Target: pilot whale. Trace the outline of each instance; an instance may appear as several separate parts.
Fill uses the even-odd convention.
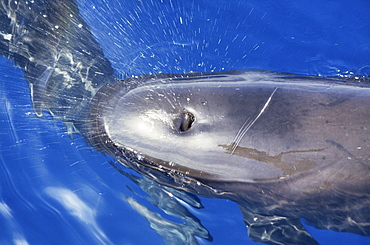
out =
[[[237,70],[215,73],[193,73],[173,75],[160,74],[135,77],[116,81],[110,64],[79,13],[75,2],[66,0],[48,1],[21,1],[3,0],[0,4],[0,54],[14,61],[23,71],[30,88],[35,114],[41,116],[46,110],[56,119],[64,122],[69,130],[76,129],[97,151],[114,156],[118,169],[129,167],[163,185],[190,192],[206,197],[230,199],[238,203],[243,214],[249,235],[254,241],[270,244],[317,244],[299,220],[304,219],[311,225],[317,228],[370,236],[370,169],[370,86],[369,82],[342,78],[328,78],[287,74],[261,70]]]
[[[121,163],[164,184],[209,197],[229,198],[240,204],[251,238],[260,242],[283,244],[315,243],[298,221],[302,217],[317,228],[354,233],[369,236],[370,157],[370,111],[370,84],[347,81],[340,79],[290,75],[258,70],[235,70],[222,73],[144,76],[107,85],[100,90],[92,100],[87,124],[90,142],[95,148],[113,155]]]

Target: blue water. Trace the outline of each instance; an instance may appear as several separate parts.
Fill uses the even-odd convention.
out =
[[[117,77],[122,77],[147,73],[180,73],[194,71],[218,71],[242,68],[256,68],[301,74],[332,76],[366,75],[370,73],[370,2],[366,1],[274,1],[184,0],[121,1],[117,0],[79,0],[80,11],[117,72]],[[37,118],[32,114],[29,90],[20,70],[13,67],[13,63],[1,58],[0,68],[0,244],[164,244],[162,237],[153,230],[146,219],[131,207],[125,199],[132,197],[139,203],[170,221],[179,224],[179,219],[166,214],[147,200],[148,194],[132,181],[115,170],[109,163],[112,159],[97,152],[89,146],[76,134],[72,140],[66,133],[63,125],[47,116],[43,119]],[[194,214],[213,237],[213,243],[198,237],[199,244],[253,244],[247,235],[240,211],[235,203],[225,200],[199,198],[205,208],[198,209],[187,206],[190,212]],[[310,233],[322,244],[370,244],[370,239],[352,234],[323,231],[306,226]],[[138,175],[127,169],[130,174]]]

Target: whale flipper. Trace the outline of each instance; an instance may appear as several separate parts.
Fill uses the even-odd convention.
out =
[[[155,231],[162,236],[166,244],[174,244],[195,245],[199,244],[195,237],[200,237],[209,241],[213,239],[208,230],[202,225],[200,220],[190,212],[186,206],[190,206],[197,209],[203,208],[199,198],[189,193],[181,191],[161,185],[145,177],[139,177],[120,172],[124,175],[131,179],[138,186],[150,196],[145,198],[154,206],[162,210],[167,215],[181,220],[180,222],[172,221],[163,216],[159,213],[150,210],[133,198],[128,196],[124,198],[127,203],[147,220]]]
[[[286,244],[309,245],[314,245],[319,243],[307,232],[305,228],[301,223],[299,219],[294,219],[282,216],[275,216],[277,215],[270,216],[255,214],[251,212],[244,206],[238,206],[243,214],[243,218],[246,225],[248,229],[248,235],[253,241],[262,243],[267,244]]]

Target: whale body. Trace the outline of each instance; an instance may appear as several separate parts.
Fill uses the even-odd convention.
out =
[[[291,75],[258,70],[236,70],[220,73],[146,76],[110,84],[102,88],[92,100],[88,123],[90,142],[95,148],[113,155],[121,163],[164,184],[209,197],[227,198],[236,201],[241,207],[251,238],[259,242],[293,243],[315,243],[298,221],[302,217],[317,228],[354,233],[369,236],[369,227],[370,139],[370,87],[368,83],[357,83],[338,79]],[[283,230],[290,236],[284,238]],[[264,241],[264,233],[270,234]]]
[[[370,236],[370,185],[370,111],[370,82],[339,78],[329,78],[295,75],[259,70],[238,70],[216,73],[194,73],[175,75],[146,75],[115,82],[112,68],[81,16],[74,1],[19,1],[3,0],[0,4],[0,54],[15,61],[16,65],[21,68],[30,87],[35,113],[39,116],[46,111],[66,124],[69,130],[76,129],[97,151],[115,156],[117,169],[129,167],[163,185],[213,198],[227,198],[238,203],[243,214],[249,236],[255,241],[270,244],[317,244],[300,222],[302,218],[317,228]]]

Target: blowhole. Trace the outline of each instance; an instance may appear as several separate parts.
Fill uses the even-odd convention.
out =
[[[184,133],[191,129],[195,121],[195,117],[194,114],[189,111],[185,109],[184,108],[176,118],[175,117],[174,123],[175,127],[179,133]]]

